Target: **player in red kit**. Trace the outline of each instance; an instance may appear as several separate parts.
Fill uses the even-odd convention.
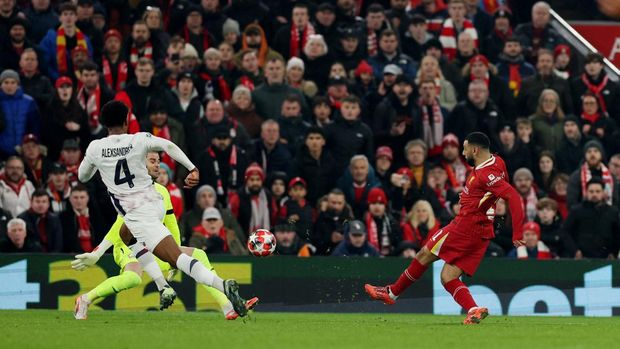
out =
[[[419,252],[408,267],[393,284],[386,286],[365,285],[365,290],[371,298],[393,305],[400,294],[423,275],[430,264],[440,259],[444,260],[445,264],[441,272],[441,282],[454,299],[468,314],[463,324],[477,324],[488,315],[488,308],[478,307],[466,285],[459,279],[462,274],[473,275],[478,267],[494,234],[493,229],[493,218],[495,203],[500,197],[508,203],[512,216],[513,242],[516,247],[524,245],[522,229],[524,214],[519,193],[509,184],[505,162],[498,156],[489,152],[490,140],[484,133],[473,132],[464,139],[463,154],[473,169],[460,196],[460,211],[453,221],[430,237],[425,245]]]

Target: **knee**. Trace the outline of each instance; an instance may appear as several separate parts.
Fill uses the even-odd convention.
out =
[[[141,284],[142,280],[141,276],[137,273],[133,271],[126,271],[127,277],[127,289],[130,289],[138,286]]]
[[[455,277],[451,275],[448,275],[444,273],[442,273],[440,277],[441,281],[441,284],[444,286],[451,281],[455,279]]]
[[[433,258],[434,256],[426,246],[425,246],[417,253],[416,258],[421,264],[426,265],[427,265],[433,262],[434,260]]]

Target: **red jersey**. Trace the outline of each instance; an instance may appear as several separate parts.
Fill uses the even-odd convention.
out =
[[[460,203],[461,207],[458,215],[454,219],[453,224],[458,230],[467,229],[472,229],[479,230],[482,238],[494,238],[493,221],[495,205],[498,199],[505,196],[512,188],[508,180],[508,175],[504,161],[498,155],[492,155],[490,159],[473,168],[460,195]]]

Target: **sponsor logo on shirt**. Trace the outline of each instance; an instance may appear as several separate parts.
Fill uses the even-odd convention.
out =
[[[488,177],[489,181],[486,185],[489,187],[492,186],[502,179],[505,178],[505,174],[503,171],[499,177],[494,176],[493,174],[489,174]]]

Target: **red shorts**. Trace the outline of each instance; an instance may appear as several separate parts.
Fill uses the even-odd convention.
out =
[[[472,276],[477,269],[487,250],[490,240],[480,237],[480,233],[476,228],[459,227],[457,230],[455,224],[451,223],[438,231],[429,237],[425,245],[431,252],[449,264],[455,265],[464,271],[467,275]]]

